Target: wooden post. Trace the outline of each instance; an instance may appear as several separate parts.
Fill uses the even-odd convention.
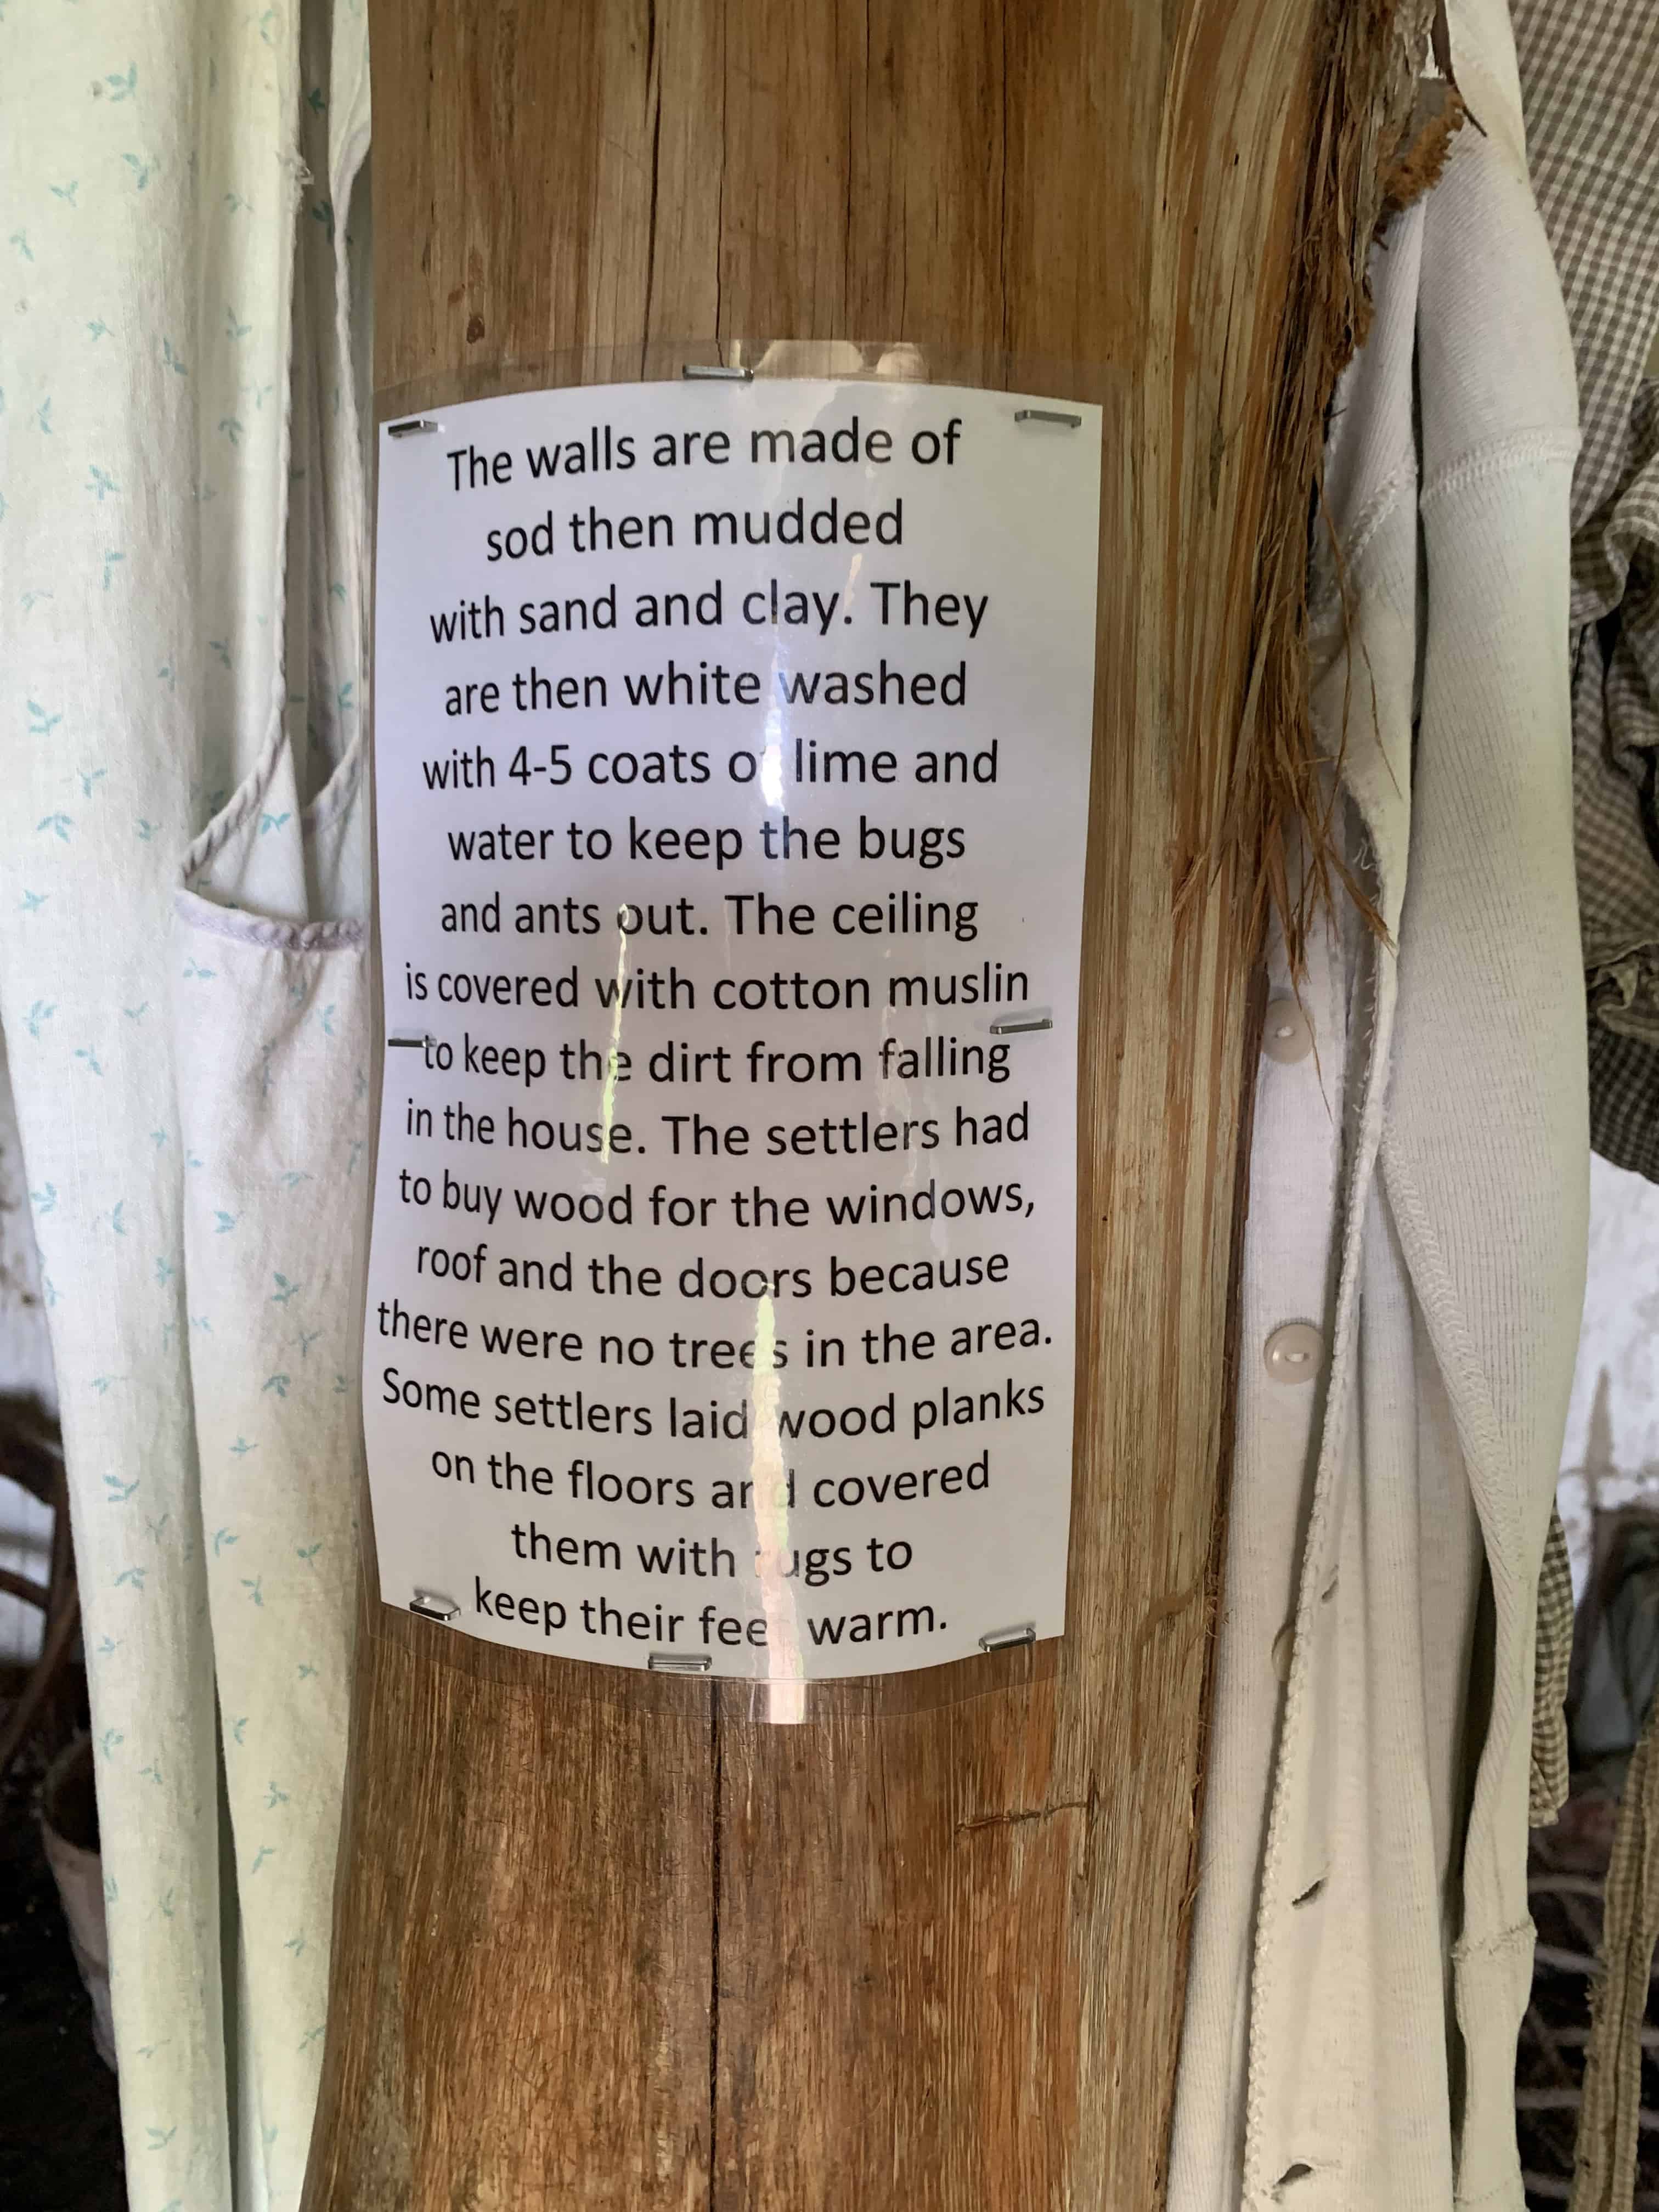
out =
[[[1301,269],[1316,137],[1342,121],[1320,0],[982,0],[969,8],[788,0],[373,0],[376,383],[399,411],[432,392],[678,373],[688,344],[766,338],[908,340],[954,376],[1100,400],[1106,409],[1097,717],[1083,988],[1078,1405],[1068,1633],[1055,1658],[1006,1654],[944,1683],[960,1702],[919,1708],[916,1678],[831,1691],[805,1726],[768,1727],[744,1688],[610,1673],[469,1643],[365,1600],[325,2081],[306,2202],[310,2212],[1012,2212],[1012,2208],[1150,2208],[1160,2201],[1182,1986],[1230,1386],[1226,1339],[1255,934],[1234,865],[1208,866],[1264,618],[1261,546],[1274,531],[1298,566],[1322,394],[1281,326]],[[1348,40],[1389,37],[1382,7]]]

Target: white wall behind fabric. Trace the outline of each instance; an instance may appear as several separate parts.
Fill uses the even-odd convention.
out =
[[[232,7],[216,0],[33,9],[0,0],[0,994],[68,1456],[96,1749],[130,2203],[139,2212],[293,2206],[301,2186],[321,2039],[355,1583],[356,1343],[364,1209],[343,1197],[367,1177],[366,845],[359,778],[364,493],[349,323],[348,244],[368,215],[351,193],[368,143],[368,53],[362,0]]]

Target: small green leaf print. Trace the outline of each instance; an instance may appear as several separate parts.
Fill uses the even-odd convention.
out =
[[[270,1302],[286,1304],[297,1295],[303,1285],[297,1282],[292,1282],[284,1275],[279,1273],[273,1273],[273,1280],[277,1286],[271,1297]]]
[[[290,1376],[285,1373],[277,1373],[269,1376],[262,1386],[262,1394],[274,1391],[280,1398],[286,1399],[290,1382]]]
[[[335,234],[335,221],[333,207],[331,201],[325,199],[314,204],[310,210],[312,217],[324,228],[328,241],[332,244]]]
[[[142,1565],[132,1565],[118,1573],[114,1578],[114,1587],[127,1585],[140,1592],[143,1590],[146,1569]]]
[[[112,1727],[105,1730],[100,1740],[101,1751],[107,1757],[111,1757],[125,1741],[124,1732]]]
[[[187,366],[180,356],[173,349],[170,338],[164,337],[162,342],[163,364],[179,377],[187,377],[189,373]]]
[[[240,321],[234,308],[227,303],[227,336],[234,342],[239,342],[251,333],[252,326],[252,323]]]
[[[53,599],[55,594],[49,590],[40,588],[27,589],[20,594],[20,602],[26,615],[31,613],[34,606],[43,601]]]
[[[122,1504],[131,1498],[140,1486],[137,1480],[125,1484],[115,1475],[106,1474],[103,1479],[106,1486],[107,1502],[113,1504]]]
[[[185,980],[213,980],[217,971],[201,966],[192,958],[188,960],[182,972]]]
[[[39,429],[45,434],[53,434],[51,416],[52,401],[49,396],[36,410],[36,421]]]
[[[106,776],[107,769],[100,769],[89,771],[83,769],[76,771],[83,796],[88,798],[92,796],[98,783]]]
[[[156,160],[143,161],[135,154],[126,153],[122,155],[123,161],[132,171],[136,190],[144,191],[160,164]]]
[[[124,1218],[125,1200],[116,1202],[110,1214],[110,1225],[114,1234],[125,1237],[126,1231]]]
[[[64,811],[56,811],[43,817],[37,824],[37,831],[42,833],[49,832],[56,836],[60,842],[68,842],[73,818]]]
[[[88,1048],[76,1048],[72,1056],[85,1064],[90,1073],[101,1078],[103,1074],[101,1065],[92,1050]]]
[[[51,895],[45,895],[25,890],[20,902],[20,911],[29,914],[38,912]]]
[[[231,1732],[234,1741],[240,1747],[244,1742],[244,1732],[247,1724],[247,1716],[236,1717],[231,1723]]]
[[[87,327],[91,342],[94,343],[104,335],[108,334],[110,326],[100,319],[95,319],[88,322]]]
[[[228,1449],[231,1454],[242,1458],[258,1449],[257,1443],[251,1443],[240,1434]]]
[[[251,1601],[254,1606],[263,1608],[262,1577],[242,1577],[242,1585],[249,1593]]]
[[[35,258],[27,239],[26,232],[21,229],[10,234],[9,241],[24,260],[33,263]]]
[[[314,113],[320,115],[325,112],[327,103],[320,87],[313,87],[307,95],[307,104]]]
[[[222,1235],[231,1232],[235,1229],[239,1217],[235,1214],[218,1209],[216,1212],[216,1234]]]
[[[319,2039],[325,2033],[325,2024],[319,2024],[309,2030],[302,2039],[298,2047],[299,2052],[303,2052]]]
[[[224,195],[224,204],[232,214],[243,211],[252,212],[252,203],[242,195],[232,190]]]
[[[298,1678],[302,1680],[312,1679],[317,1676],[319,1670],[314,1665],[306,1662],[300,1662],[298,1668]]]
[[[234,448],[239,447],[244,427],[238,417],[220,418],[217,427],[219,432],[228,437]]]
[[[260,1870],[266,1860],[275,1855],[275,1847],[262,1845],[255,1855],[250,1869],[250,1874],[256,1874]]]
[[[118,1647],[118,1640],[106,1635],[100,1639],[95,1650],[98,1656],[106,1657],[112,1656]]]
[[[219,1556],[227,1546],[234,1545],[240,1540],[238,1534],[224,1527],[216,1530],[213,1540],[215,1556]]]
[[[228,671],[232,665],[231,656],[227,643],[221,641],[209,641],[209,648],[220,660],[224,668]],[[207,811],[210,814],[216,811],[210,801]]]
[[[136,92],[137,73],[136,63],[131,63],[125,73],[109,73],[104,81],[109,88],[108,95],[112,105],[120,104],[132,97]]]
[[[110,588],[113,570],[116,566],[125,562],[125,556],[123,550],[106,550],[103,556],[102,588],[106,592]]]
[[[30,720],[29,735],[35,737],[46,737],[64,719],[62,711],[50,714],[46,708],[33,699],[28,699],[26,703]]]
[[[52,185],[49,188],[52,195],[72,208],[76,206],[76,195],[78,189],[78,179],[72,179],[67,185]]]
[[[162,1774],[159,1762],[153,1762],[137,1770],[141,1778],[149,1779],[159,1788],[162,1780]]]
[[[141,842],[151,842],[155,832],[155,825],[145,818],[139,817],[135,824],[135,833]]]
[[[123,1007],[123,1012],[126,1018],[134,1022],[141,1021],[147,1011],[148,1002],[144,1001],[136,1007]]]
[[[290,1802],[290,1793],[282,1790],[273,1779],[269,1784],[264,1809],[276,1809],[278,1806]]]
[[[319,1329],[313,1332],[300,1332],[297,1340],[303,1358],[307,1358],[310,1345],[319,1340],[323,1332]]]
[[[283,1947],[296,1958],[302,1954],[306,1947],[307,1937],[301,1932],[288,1939]]]
[[[160,2149],[170,2143],[177,2131],[176,2123],[175,2125],[163,2130],[152,2125],[147,2127],[146,2131],[149,2141],[148,2147],[151,2149]]]
[[[94,491],[100,504],[107,495],[119,493],[119,485],[112,474],[94,464],[88,464],[89,473],[87,489]]]
[[[42,1024],[56,1012],[56,1002],[45,1002],[38,1000],[30,1006],[27,1018],[27,1024],[30,1036],[38,1040],[41,1034]]]
[[[330,596],[337,599],[343,605],[347,599],[346,586],[343,581],[336,580],[330,585]]]
[[[279,814],[261,812],[258,834],[263,835],[281,828],[292,817],[290,812],[285,811]]]
[[[56,1207],[58,1198],[55,1184],[48,1182],[38,1191],[30,1191],[30,1196],[39,1212],[43,1215],[52,1212]]]
[[[319,1540],[307,1547],[295,1547],[296,1557],[308,1565],[313,1564],[323,1547],[323,1542]]]

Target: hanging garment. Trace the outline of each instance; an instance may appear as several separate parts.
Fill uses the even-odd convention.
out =
[[[1449,15],[1457,82],[1483,129],[1460,132],[1440,183],[1393,222],[1372,258],[1375,324],[1334,404],[1325,489],[1334,543],[1318,546],[1311,610],[1316,728],[1340,778],[1351,862],[1388,929],[1382,942],[1350,908],[1317,931],[1299,987],[1273,944],[1243,1249],[1237,1440],[1188,1996],[1174,2126],[1170,2201],[1185,2212],[1442,2212],[1448,2205],[1522,2208],[1512,2101],[1516,2044],[1532,1975],[1526,1875],[1536,1600],[1582,1301],[1588,1172],[1582,980],[1572,866],[1567,653],[1568,498],[1577,439],[1571,354],[1559,289],[1528,183],[1512,42],[1502,0],[1469,0]]]
[[[0,192],[9,235],[0,439],[0,994],[60,1394],[91,1694],[130,2204],[138,2212],[296,2204],[320,2055],[355,1581],[356,1381],[369,1036],[359,737],[364,505],[349,331],[348,210],[368,136],[367,43],[360,0],[245,9],[172,0],[140,11],[91,0],[0,21]]]
[[[1596,1150],[1619,1164],[1659,1181],[1659,375],[1650,357],[1659,339],[1659,38],[1650,0],[1516,0],[1515,23],[1533,185],[1562,282],[1581,388],[1584,441],[1573,484],[1571,628],[1573,673],[1576,839],[1589,1010],[1592,1139]]]

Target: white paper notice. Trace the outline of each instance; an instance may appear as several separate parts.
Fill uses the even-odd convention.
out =
[[[787,1681],[900,1671],[978,1654],[986,1636],[1063,1632],[1074,1363],[1077,1013],[1095,653],[1100,410],[982,391],[861,382],[757,381],[561,390],[454,406],[380,447],[375,700],[378,852],[387,1042],[366,1335],[366,1432],[383,1597],[497,1642],[586,1661]]]

